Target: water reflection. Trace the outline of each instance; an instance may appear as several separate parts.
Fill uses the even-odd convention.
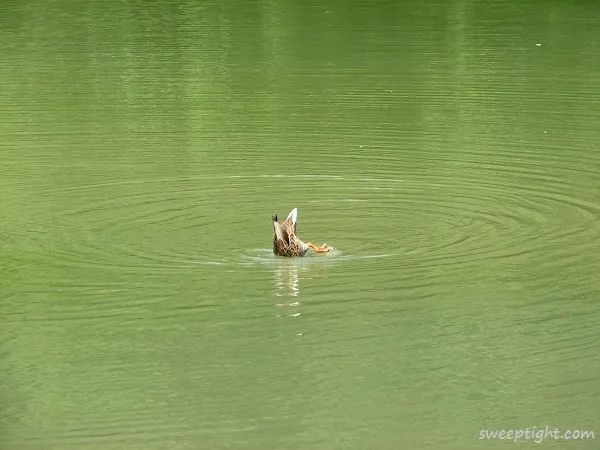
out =
[[[331,252],[330,254],[324,255],[309,256],[302,258],[287,258],[275,257],[276,265],[274,272],[275,284],[275,295],[279,297],[289,296],[294,297],[300,296],[302,282],[322,275],[328,265],[335,264],[335,258]]]
[[[292,261],[284,261],[275,268],[275,280],[276,296],[290,296],[297,297],[300,293],[299,270],[297,265]]]

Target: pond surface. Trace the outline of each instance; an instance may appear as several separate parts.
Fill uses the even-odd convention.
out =
[[[506,441],[479,441],[480,429],[550,428],[592,430],[599,434],[600,374],[600,162],[599,17],[593,4],[505,2],[303,2],[296,4],[266,0],[257,2],[166,2],[160,5],[131,2],[9,2],[0,9],[0,272],[0,447],[8,449],[335,449],[458,449],[505,448]],[[273,257],[271,215],[284,217],[297,206],[299,236],[335,248],[330,254],[291,259]],[[572,448],[597,449],[597,440],[572,442]],[[546,439],[539,448],[563,448],[566,443]]]

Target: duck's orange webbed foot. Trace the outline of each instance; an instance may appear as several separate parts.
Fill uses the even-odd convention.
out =
[[[323,246],[318,246],[310,242],[308,242],[307,245],[314,251],[318,253],[326,253],[330,251],[332,249],[326,244],[321,245]]]

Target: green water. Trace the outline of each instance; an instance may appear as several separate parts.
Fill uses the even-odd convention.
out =
[[[129,2],[4,2],[0,12],[0,449],[457,449],[506,448],[505,440],[479,440],[480,429],[545,428],[593,430],[599,435],[600,374],[600,280],[600,89],[600,17],[592,2],[419,2]],[[285,216],[295,206],[299,211],[298,233],[303,239],[335,247],[333,253],[290,260],[272,256],[270,215]],[[519,448],[598,448],[598,440],[571,442],[547,440],[522,442]]]

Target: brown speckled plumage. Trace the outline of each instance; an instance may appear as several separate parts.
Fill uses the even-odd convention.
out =
[[[274,231],[273,244],[273,251],[275,255],[287,257],[303,256],[307,253],[309,246],[300,240],[296,235],[296,226],[297,208],[291,211],[286,220],[280,224],[277,220],[277,216],[272,217]]]

